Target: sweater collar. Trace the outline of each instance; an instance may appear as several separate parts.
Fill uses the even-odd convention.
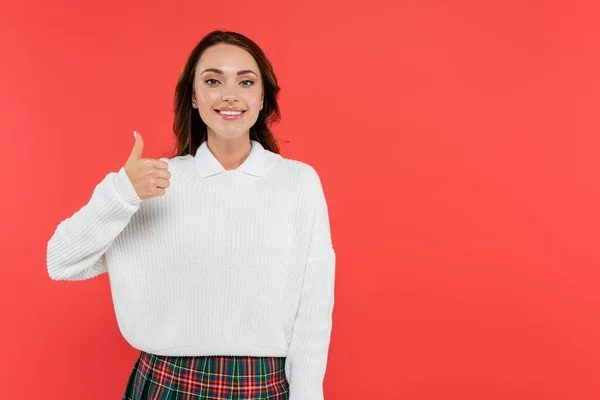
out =
[[[198,149],[194,157],[196,166],[198,173],[201,177],[206,177],[218,174],[226,171],[226,170],[208,148],[207,141],[203,141]],[[264,147],[257,141],[251,140],[252,147],[251,152],[246,159],[236,170],[244,173],[260,177],[263,175],[266,155]]]

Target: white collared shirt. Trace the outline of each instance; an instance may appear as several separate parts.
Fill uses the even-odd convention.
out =
[[[213,154],[208,147],[207,141],[204,141],[199,147],[195,155],[195,163],[200,177],[207,177],[227,171]],[[235,170],[258,177],[264,176],[265,162],[266,155],[264,147],[257,141],[251,139],[252,148],[250,153],[246,160]]]

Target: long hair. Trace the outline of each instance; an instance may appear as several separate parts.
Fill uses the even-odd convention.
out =
[[[206,35],[196,46],[190,54],[177,83],[174,99],[174,116],[173,129],[176,141],[175,147],[172,151],[175,156],[195,155],[196,150],[207,138],[207,126],[192,106],[192,100],[194,77],[197,63],[204,51],[211,46],[222,43],[235,45],[249,52],[258,64],[263,84],[263,107],[256,122],[250,129],[250,139],[258,141],[267,150],[279,154],[279,146],[270,129],[270,125],[279,121],[281,117],[277,100],[277,96],[280,90],[271,64],[260,47],[253,41],[241,34],[229,31],[215,30]]]

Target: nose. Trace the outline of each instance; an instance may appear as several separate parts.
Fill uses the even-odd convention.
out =
[[[226,84],[222,87],[224,88],[222,94],[222,101],[226,101],[230,102],[237,101],[238,99],[237,88],[235,83],[231,84],[231,83],[227,84]]]

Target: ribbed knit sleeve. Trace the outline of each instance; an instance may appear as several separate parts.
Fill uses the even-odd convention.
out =
[[[89,279],[107,271],[104,254],[114,240],[127,225],[133,215],[138,209],[141,201],[131,183],[123,167],[117,172],[111,172],[96,186],[89,202],[70,217],[60,222],[47,245],[47,268],[49,276],[55,280],[80,280]]]
[[[286,367],[290,389],[290,400],[319,400],[324,398],[323,389],[323,383],[328,356],[328,351],[332,326],[332,314],[334,303],[334,293],[335,253],[332,245],[327,204],[319,176],[311,166],[308,170],[308,182],[307,189],[311,200],[312,214],[310,247],[303,279],[300,302],[295,322],[289,351],[286,361]]]

